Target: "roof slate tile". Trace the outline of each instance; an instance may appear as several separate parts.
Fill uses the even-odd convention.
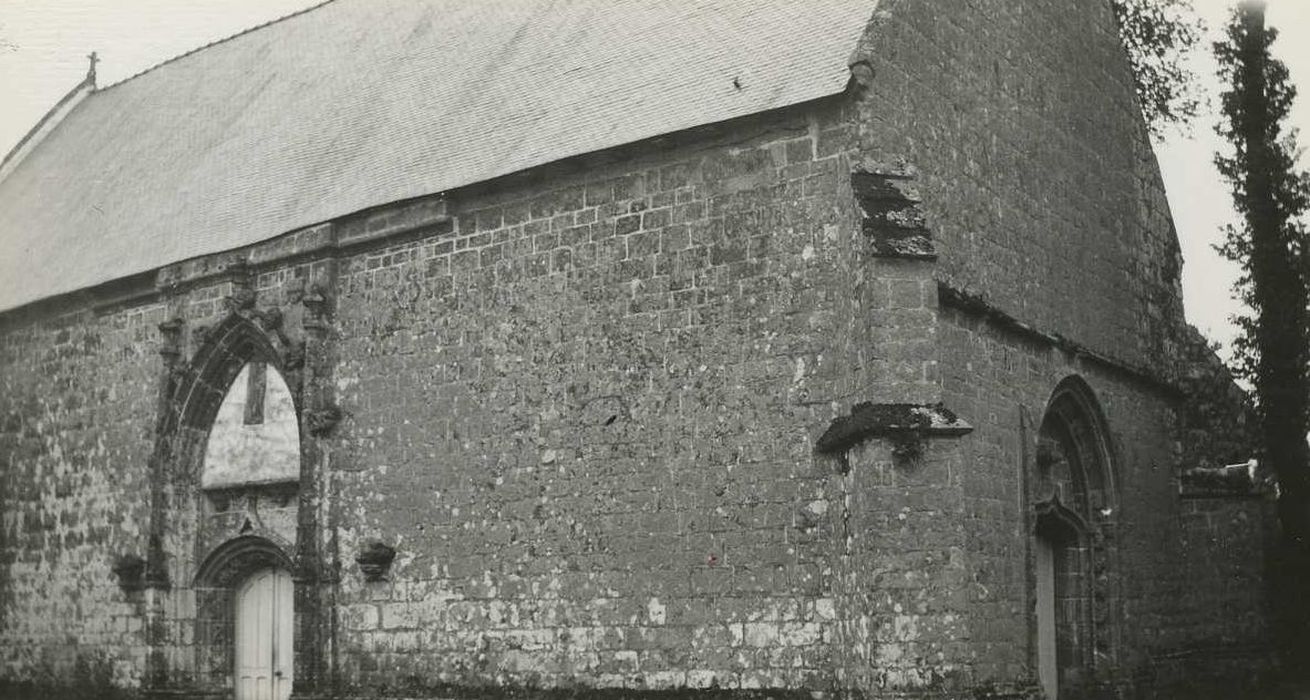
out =
[[[0,311],[198,256],[237,248],[380,204],[449,190],[561,159],[840,93],[849,81],[846,60],[877,5],[876,0],[661,1],[635,0],[337,0],[191,53],[87,97],[0,184]]]

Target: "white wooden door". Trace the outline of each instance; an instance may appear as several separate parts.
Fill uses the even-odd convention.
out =
[[[278,569],[264,569],[252,575],[237,591],[235,628],[236,650],[236,700],[287,700],[291,694],[293,659],[293,607],[292,582],[288,572]]]

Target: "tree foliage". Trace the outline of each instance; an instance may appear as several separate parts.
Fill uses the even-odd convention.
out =
[[[1248,310],[1236,317],[1240,332],[1234,346],[1238,374],[1258,387],[1261,362],[1262,315],[1291,328],[1288,351],[1298,353],[1288,364],[1300,368],[1298,381],[1304,382],[1307,352],[1305,300],[1307,280],[1307,232],[1301,218],[1310,210],[1310,176],[1296,167],[1298,149],[1295,131],[1283,132],[1283,124],[1295,99],[1296,90],[1283,63],[1269,55],[1269,48],[1278,35],[1274,28],[1265,28],[1255,35],[1236,13],[1225,29],[1225,39],[1214,45],[1222,82],[1231,87],[1222,94],[1222,116],[1216,130],[1232,147],[1232,153],[1216,155],[1217,169],[1232,188],[1236,212],[1243,218],[1240,226],[1227,226],[1225,241],[1218,251],[1239,265],[1240,272],[1235,291]],[[1255,253],[1256,229],[1263,226],[1273,265],[1257,277]],[[1251,56],[1259,65],[1247,66],[1243,46]]]
[[[1200,100],[1194,73],[1186,66],[1185,57],[1198,43],[1202,30],[1201,21],[1196,17],[1190,0],[1112,0],[1112,5],[1119,27],[1119,33],[1128,55],[1134,79],[1134,86],[1145,120],[1153,135],[1160,137],[1168,126],[1185,127],[1198,113]]]
[[[1282,125],[1297,94],[1284,65],[1269,54],[1277,33],[1264,25],[1263,5],[1247,1],[1236,10],[1225,29],[1225,39],[1215,44],[1221,77],[1230,88],[1222,95],[1223,118],[1216,129],[1232,146],[1231,153],[1216,156],[1217,167],[1232,189],[1235,207],[1243,223],[1229,228],[1221,253],[1238,263],[1242,272],[1236,289],[1251,311],[1238,320],[1241,336],[1235,349],[1241,361],[1238,370],[1254,381],[1262,445],[1261,458],[1276,476],[1279,490],[1278,513],[1282,545],[1273,560],[1271,579],[1279,611],[1275,630],[1287,674],[1303,682],[1310,679],[1310,668],[1303,662],[1310,649],[1310,599],[1302,591],[1310,572],[1310,453],[1305,438],[1310,425],[1310,379],[1307,375],[1310,346],[1307,276],[1306,230],[1300,219],[1310,208],[1310,177],[1296,168],[1295,132],[1285,132]]]

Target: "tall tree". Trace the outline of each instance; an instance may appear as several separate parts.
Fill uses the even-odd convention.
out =
[[[1310,572],[1310,453],[1306,440],[1310,425],[1310,378],[1307,374],[1310,346],[1308,320],[1306,230],[1300,218],[1310,210],[1310,176],[1297,168],[1295,134],[1282,127],[1296,94],[1285,65],[1269,54],[1278,32],[1265,26],[1263,2],[1246,1],[1233,13],[1224,40],[1214,44],[1221,77],[1230,88],[1221,96],[1223,117],[1217,131],[1232,144],[1231,154],[1215,157],[1220,171],[1232,188],[1235,207],[1243,223],[1229,228],[1221,252],[1239,264],[1242,272],[1236,289],[1251,311],[1239,320],[1241,334],[1236,349],[1240,359],[1239,369],[1255,386],[1261,424],[1263,459],[1277,477],[1279,488],[1278,512],[1286,558],[1283,574],[1292,585],[1282,587],[1281,611],[1285,611],[1284,650],[1297,658],[1310,649],[1310,596],[1300,590]],[[1305,666],[1303,661],[1285,668],[1296,670]]]
[[[1112,0],[1111,4],[1118,23],[1120,36],[1128,55],[1133,74],[1135,90],[1145,119],[1153,135],[1161,136],[1168,125],[1185,126],[1198,114],[1199,102],[1195,77],[1185,61],[1186,56],[1198,43],[1201,33],[1201,24],[1194,11],[1190,0]]]

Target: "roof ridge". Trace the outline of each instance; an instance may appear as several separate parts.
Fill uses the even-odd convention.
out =
[[[98,88],[93,92],[102,92],[117,87],[158,69],[206,49],[224,43],[284,21],[316,10],[337,0],[322,0],[314,4],[287,14],[250,27],[234,34],[220,38],[149,66],[136,73],[104,87]]]

